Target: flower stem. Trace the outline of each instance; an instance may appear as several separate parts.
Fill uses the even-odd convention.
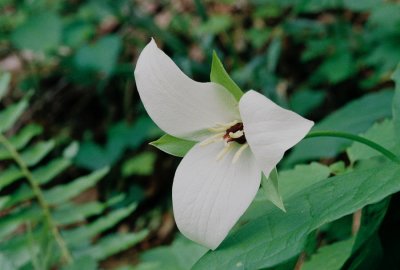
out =
[[[64,261],[68,264],[72,262],[72,256],[53,219],[50,212],[50,208],[44,197],[43,193],[39,185],[32,174],[25,162],[22,158],[18,152],[7,138],[0,132],[0,144],[4,145],[4,146],[11,155],[14,160],[20,168],[23,174],[29,183],[37,200],[43,211],[44,217],[61,251],[62,256]]]
[[[336,131],[313,131],[306,135],[305,138],[324,137],[334,137],[343,138],[359,142],[370,147],[379,152],[386,157],[396,163],[400,164],[400,158],[392,152],[384,147],[370,140],[360,136],[344,132]]]

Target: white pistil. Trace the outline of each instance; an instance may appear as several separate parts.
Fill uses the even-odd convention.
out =
[[[229,137],[235,139],[242,137],[244,135],[244,131],[243,130],[239,130],[233,133],[234,132],[231,132],[229,133]]]
[[[236,163],[245,149],[248,147],[248,143],[244,143],[246,144],[243,144],[235,154],[232,160],[232,164]]]
[[[232,147],[232,143],[229,143],[225,144],[224,148],[219,152],[216,158],[217,161],[221,160],[231,149]]]
[[[223,137],[225,134],[225,132],[222,132],[215,134],[201,142],[200,145],[201,146],[205,146],[211,144],[215,142],[221,141]]]

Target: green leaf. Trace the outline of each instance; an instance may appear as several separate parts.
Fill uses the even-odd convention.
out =
[[[49,11],[37,14],[34,14],[25,21],[22,25],[15,29],[11,36],[11,41],[17,48],[22,49],[28,49],[34,51],[40,52],[44,52],[55,49],[60,44],[62,31],[62,23],[60,18],[58,14]]]
[[[399,65],[394,73],[393,72],[392,78],[395,82],[396,86],[395,93],[393,99],[392,109],[393,111],[393,118],[395,134],[396,134],[397,138],[400,136],[400,65]]]
[[[32,207],[28,207],[16,209],[17,210],[12,211],[7,215],[0,220],[0,239],[4,238],[13,232],[29,220],[31,222],[42,218],[42,210],[38,207],[35,205]]]
[[[342,241],[326,246],[319,249],[316,254],[312,255],[309,261],[306,261],[303,265],[301,269],[304,270],[314,270],[318,269],[331,270],[340,270],[348,258],[350,257],[352,248],[354,243],[354,238],[350,238],[350,239]]]
[[[88,72],[98,72],[102,73],[107,76],[111,75],[114,71],[116,66],[119,54],[122,46],[122,42],[119,36],[115,35],[109,35],[99,39],[93,44],[82,46],[77,52],[74,58],[74,62],[77,68],[83,71]]]
[[[63,158],[57,158],[59,159],[54,159],[47,164],[39,167],[32,172],[34,178],[38,183],[42,185],[47,183],[55,177],[61,173],[71,165],[71,161],[67,159]]]
[[[111,212],[107,215],[99,218],[97,220],[86,225],[78,228],[62,232],[62,234],[66,240],[67,244],[72,245],[80,244],[83,240],[89,239],[106,230],[112,227],[122,220],[128,216],[136,209],[137,205],[136,203],[132,203],[132,204],[126,207],[115,210]]]
[[[96,215],[101,214],[104,209],[111,203],[114,198],[113,198],[105,203],[101,203],[96,201],[91,202],[82,204],[70,203],[63,204],[58,207],[54,210],[52,214],[58,225],[66,225],[74,223],[79,222],[85,221],[86,218]]]
[[[395,135],[393,123],[391,120],[387,120],[375,124],[364,134],[361,136],[368,139],[381,145],[386,148],[393,149],[396,144],[398,137]],[[380,153],[373,149],[363,144],[355,142],[352,146],[347,149],[347,153],[351,162],[353,163],[359,160],[371,158],[380,155]]]
[[[144,230],[137,233],[126,233],[116,234],[110,235],[100,240],[94,245],[87,249],[83,251],[78,253],[78,257],[83,256],[88,256],[96,259],[97,260],[102,260],[110,256],[122,251],[135,245],[139,243],[148,236],[148,230]]]
[[[267,63],[267,69],[269,73],[274,73],[277,67],[279,59],[281,53],[281,49],[282,43],[281,38],[278,36],[277,36],[273,38],[268,48],[267,55],[268,62]]]
[[[24,127],[24,128],[11,138],[10,137],[10,141],[14,147],[18,150],[22,149],[23,148],[28,144],[31,139],[40,134],[41,134],[43,130],[41,126],[35,124],[31,124]]]
[[[268,199],[269,200],[275,205],[283,211],[286,212],[283,202],[282,197],[279,192],[278,183],[278,173],[276,168],[274,168],[271,172],[268,178],[263,174],[262,173],[262,177],[261,184],[262,182],[262,187],[266,194]]]
[[[308,234],[324,224],[340,218],[353,212],[365,206],[379,201],[387,196],[400,190],[400,168],[394,164],[388,164],[375,168],[355,171],[330,178],[329,181],[321,181],[290,197],[285,204],[288,213],[283,213],[279,210],[271,207],[266,207],[263,215],[250,221],[241,228],[232,233],[228,237],[216,251],[208,253],[195,265],[194,269],[216,269],[217,264],[219,269],[232,269],[239,264],[248,269],[256,269],[273,266],[290,258],[298,253],[302,248]]]
[[[42,132],[42,128],[40,126],[33,124],[26,126],[20,131],[15,135],[10,138],[10,142],[16,150],[19,150],[23,148],[28,144],[31,139]],[[11,154],[9,153],[7,149],[0,145],[0,160],[10,159],[11,158]]]
[[[223,32],[227,30],[232,26],[233,22],[232,17],[229,15],[217,15],[210,17],[209,20],[208,20],[195,29],[195,32],[199,35],[211,34],[214,35]]]
[[[11,105],[4,110],[0,112],[0,132],[4,132],[11,128],[22,114],[24,112],[28,105],[28,100],[24,99],[15,104]]]
[[[99,269],[98,266],[98,265],[95,259],[88,256],[83,256],[73,261],[75,262],[62,268],[62,270],[95,270]]]
[[[140,154],[139,154],[128,160],[123,163],[122,168],[122,175],[125,177],[133,175],[142,175],[144,176],[153,174],[154,166],[157,157],[155,153],[151,152],[145,152]]]
[[[4,74],[0,74],[0,101],[1,101],[3,97],[7,94],[9,86],[10,80],[11,82],[11,77],[10,73],[2,73]]]
[[[309,113],[316,108],[321,105],[325,98],[326,94],[326,92],[322,91],[317,91],[306,89],[302,89],[304,90],[295,91],[292,95],[290,99],[290,108],[301,115],[305,116]]]
[[[17,269],[13,262],[10,260],[4,255],[0,253],[0,269],[5,270],[13,270]]]
[[[183,157],[196,143],[196,142],[186,140],[177,138],[167,134],[166,134],[157,140],[150,143],[150,145],[154,146],[162,151],[171,155],[179,157]]]
[[[38,183],[42,185],[47,183],[70,166],[70,161],[61,157],[60,159],[55,159],[47,164],[36,169],[32,173],[34,178]],[[6,207],[10,207],[16,204],[34,197],[34,195],[31,189],[27,184],[23,184],[14,192],[12,197],[7,202]],[[23,176],[22,173],[19,175],[10,175],[10,177],[19,177],[11,181],[17,180]],[[16,170],[21,171],[19,169],[15,168]]]
[[[383,1],[381,0],[365,0],[361,1],[357,0],[344,0],[344,5],[347,9],[355,11],[367,11],[371,10],[377,6],[383,4]]]
[[[104,205],[98,202],[90,202],[82,205],[74,204],[68,204],[60,206],[57,210],[52,212],[54,218],[59,226],[67,225],[72,223],[81,222],[85,220],[85,218],[95,215],[99,214],[105,209]]]
[[[12,166],[0,172],[0,191],[5,187],[9,185],[23,177],[23,173],[15,166]]]
[[[312,131],[325,130],[334,130],[357,134],[364,132],[375,122],[381,119],[390,117],[392,113],[390,106],[393,96],[393,91],[383,91],[366,95],[359,99],[349,103],[340,109],[334,112],[313,127]],[[351,141],[338,138],[313,138],[302,141],[296,145],[283,164],[290,165],[303,161],[324,158],[330,158],[335,156],[351,144]],[[367,113],[360,113],[362,112],[369,112]]]
[[[307,165],[296,165],[294,169],[281,171],[279,174],[280,191],[284,199],[288,198],[301,191],[302,191],[316,183],[329,177],[330,173],[330,169],[326,166],[319,163],[314,162]]]
[[[140,259],[141,263],[137,266],[136,270],[156,270],[160,269],[167,270],[183,270],[190,269],[193,265],[200,257],[206,253],[207,249],[196,243],[185,238],[179,234],[171,246],[163,246],[151,249],[141,254]]]
[[[44,192],[44,198],[50,205],[54,205],[62,203],[78,195],[85,190],[93,186],[103,177],[108,173],[109,169],[108,167],[95,171],[88,175],[80,177],[74,180],[67,184],[63,185],[59,185],[51,189]]]
[[[216,52],[214,50],[213,54],[210,78],[211,81],[219,84],[226,88],[235,98],[238,102],[239,101],[243,94],[243,92],[238,86],[230,77],[228,73],[226,71],[222,63],[218,57]]]
[[[53,140],[51,140],[47,141],[39,142],[29,148],[21,153],[21,156],[24,162],[29,166],[33,166],[40,162],[43,158],[48,155],[53,148],[54,148],[55,144]]]
[[[315,162],[308,165],[297,165],[294,169],[279,171],[279,188],[280,194],[285,202],[292,196],[299,192],[300,192],[320,181],[326,180],[330,174],[330,169],[326,166]],[[266,207],[269,209],[271,205],[267,199],[264,192],[260,190],[257,195],[255,199],[246,212],[239,223],[245,223],[249,220],[253,219],[262,215],[265,213]]]

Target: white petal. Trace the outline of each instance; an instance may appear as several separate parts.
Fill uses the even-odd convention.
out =
[[[140,97],[149,115],[158,126],[167,133],[180,138],[196,140],[202,140],[205,136],[209,135],[206,130],[214,126],[218,123],[227,123],[239,119],[238,104],[232,95],[223,87],[214,83],[202,83],[194,81],[185,75],[166,54],[157,47],[153,39],[142,51],[137,62],[135,73],[136,82]]]
[[[246,138],[251,150],[255,156],[258,164],[267,177],[271,171],[283,157],[285,151],[297,144],[310,130],[314,123],[291,111],[282,108],[274,103],[264,96],[252,90],[244,94],[239,103],[239,107],[243,123]]]
[[[198,144],[191,149],[181,162],[176,172],[173,185],[173,206],[175,219],[179,229],[186,237],[211,249],[215,249],[227,235],[230,230],[249,206],[256,194],[259,188],[261,176],[261,171],[258,167],[250,150],[248,149],[244,151],[237,162],[233,164],[232,161],[235,151],[229,152],[223,159],[216,161],[216,157],[223,147],[223,143],[216,143],[206,146],[201,146]],[[236,151],[240,147],[234,146]]]

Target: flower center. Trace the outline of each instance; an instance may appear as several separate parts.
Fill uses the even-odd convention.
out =
[[[243,127],[243,123],[236,120],[232,122],[225,124],[218,124],[214,127],[209,129],[210,132],[216,133],[199,144],[202,146],[205,146],[214,143],[223,141],[224,147],[218,154],[216,158],[218,160],[223,159],[232,149],[236,148],[237,150],[232,159],[232,163],[236,162],[244,151],[248,146]],[[235,147],[235,142],[241,146],[239,148]]]
[[[226,130],[226,132],[223,138],[226,142],[236,142],[240,144],[244,144],[247,142],[243,128],[243,123],[240,122],[235,124]]]

